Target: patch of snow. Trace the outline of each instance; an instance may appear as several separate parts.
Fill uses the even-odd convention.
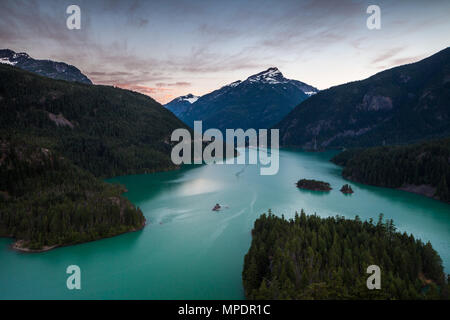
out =
[[[11,61],[7,58],[0,58],[0,63],[14,66],[17,64],[17,61],[13,61],[13,62]]]
[[[192,103],[196,102],[199,98],[198,96],[193,96],[192,98],[188,98],[183,100],[187,101],[192,104]]]
[[[199,99],[199,96],[195,96],[191,94],[187,94],[189,95],[179,97],[178,100],[179,101],[186,101],[190,103],[191,104],[195,102]]]
[[[236,81],[228,85],[230,87],[237,87],[240,83],[241,85],[241,81],[239,80],[237,81]]]
[[[14,59],[16,59],[20,57],[29,58],[29,55],[23,52],[19,53],[14,53],[13,58]]]
[[[311,91],[307,91],[309,92],[304,92],[306,95],[311,96],[317,93],[318,92]]]
[[[247,80],[252,83],[259,82],[274,84],[286,83],[290,80],[284,78],[284,77],[280,71],[276,68],[270,68],[267,70],[262,72],[255,75],[249,77]]]

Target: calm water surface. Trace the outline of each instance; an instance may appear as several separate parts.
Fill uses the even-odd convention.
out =
[[[108,180],[126,185],[128,192],[124,195],[141,208],[147,218],[148,226],[141,231],[99,241],[63,248],[40,254],[22,254],[10,250],[11,239],[0,238],[0,299],[69,299],[73,298],[92,299],[244,299],[241,278],[243,258],[251,243],[251,230],[255,219],[270,208],[277,214],[291,217],[302,208],[308,213],[316,213],[321,216],[342,215],[351,218],[358,214],[362,219],[377,218],[380,211],[388,218],[392,218],[399,230],[408,232],[425,241],[430,241],[443,259],[446,272],[450,272],[450,206],[428,198],[406,192],[351,183],[355,193],[351,195],[344,195],[338,191],[346,181],[340,176],[341,169],[328,161],[334,153],[307,153],[285,150],[280,152],[280,170],[276,176],[261,176],[257,165],[217,165],[193,167],[171,172],[120,177]],[[326,194],[296,189],[295,182],[301,178],[311,178],[328,181],[334,189]],[[79,265],[82,273],[82,290],[69,291],[66,287],[66,267],[73,264]],[[229,207],[219,212],[210,211],[216,202]]]

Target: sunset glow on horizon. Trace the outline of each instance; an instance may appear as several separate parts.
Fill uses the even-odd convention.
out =
[[[229,83],[246,78],[270,67],[278,67],[286,78],[299,80],[321,89],[364,78],[391,67],[420,60],[449,46],[450,22],[448,16],[450,1],[365,1],[343,0],[338,2],[321,0],[243,1],[147,1],[76,1],[81,10],[82,18],[81,30],[67,30],[66,24],[68,1],[47,0],[39,1],[8,1],[2,1],[3,7],[0,13],[0,34],[1,48],[8,48],[18,52],[26,52],[35,59],[48,59],[65,62],[76,66],[96,84],[111,85],[144,93],[164,104],[176,97],[188,94],[203,95]],[[370,30],[366,27],[367,7],[371,4],[380,5],[382,26],[380,30]]]

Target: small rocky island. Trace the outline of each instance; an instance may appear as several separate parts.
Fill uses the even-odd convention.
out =
[[[340,190],[342,193],[346,194],[350,194],[354,193],[354,192],[349,184],[345,184],[345,186],[344,184]]]
[[[321,181],[310,179],[312,180],[306,179],[301,179],[296,184],[298,188],[310,190],[315,191],[329,191],[333,188],[331,188],[329,183]]]

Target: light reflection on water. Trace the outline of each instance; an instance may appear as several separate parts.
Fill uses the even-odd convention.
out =
[[[223,165],[194,166],[171,172],[120,177],[111,180],[125,185],[129,191],[124,195],[141,208],[147,219],[148,225],[142,231],[80,245],[62,248],[41,254],[20,254],[9,249],[10,239],[0,239],[0,298],[61,299],[81,298],[86,299],[242,299],[243,295],[241,276],[243,260],[251,241],[251,229],[256,218],[270,208],[275,214],[293,217],[296,211],[303,209],[310,214],[316,213],[321,216],[343,215],[349,218],[359,215],[363,220],[371,218],[376,220],[379,213],[383,212],[386,218],[393,219],[400,231],[406,231],[425,241],[429,240],[441,256],[446,270],[450,271],[450,206],[431,199],[401,191],[350,183],[355,193],[350,196],[343,195],[339,190],[342,185],[349,182],[340,177],[341,169],[328,161],[334,153],[306,153],[287,150],[280,150],[280,170],[276,176],[260,176],[259,165]],[[81,267],[83,276],[83,289],[78,292],[69,292],[65,285],[66,278],[65,269],[69,264],[77,264]],[[312,178],[329,182],[334,189],[327,193],[319,193],[296,189],[295,182],[302,178]],[[229,207],[216,213],[210,210],[217,203]]]

